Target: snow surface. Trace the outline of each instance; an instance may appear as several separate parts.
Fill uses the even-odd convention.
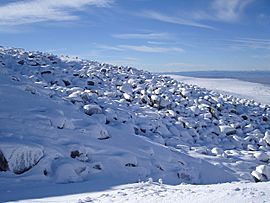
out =
[[[220,93],[231,95],[242,98],[250,99],[266,104],[270,104],[270,85],[264,84],[260,84],[259,80],[258,83],[252,82],[243,81],[238,79],[220,78],[215,79],[213,78],[204,78],[192,77],[176,75],[171,74],[169,76],[175,79],[186,83],[189,84],[195,85],[206,88],[206,89],[213,90]]]
[[[80,203],[87,202],[101,202],[108,203],[113,202],[122,203],[129,202],[133,203],[142,202],[151,203],[156,202],[173,203],[177,202],[202,203],[216,202],[223,203],[256,202],[265,203],[270,201],[270,188],[269,183],[260,183],[256,184],[252,183],[228,183],[209,185],[183,185],[173,186],[156,183],[142,182],[144,183],[129,184],[116,187],[100,192],[85,193],[74,195],[69,195],[39,199],[23,200],[18,202],[25,202],[29,203],[34,202],[42,202],[47,203],[51,202],[55,203],[60,202]]]
[[[176,81],[174,79],[128,67],[118,67],[91,61],[61,57],[39,52],[28,52],[22,49],[0,48],[0,140],[1,160],[6,160],[9,168],[0,166],[0,202],[58,196],[62,196],[59,201],[69,200],[68,194],[78,194],[77,200],[86,192],[91,192],[94,196],[99,194],[94,192],[107,190],[115,186],[127,184],[124,188],[135,188],[129,201],[134,201],[135,190],[140,192],[140,187],[146,187],[146,194],[150,201],[158,201],[151,198],[151,187],[155,192],[160,187],[155,184],[129,185],[150,179],[156,182],[162,182],[167,191],[174,191],[173,186],[185,183],[198,185],[224,183],[235,181],[248,181],[248,183],[240,183],[228,184],[228,190],[236,185],[244,191],[245,186],[255,190],[254,195],[250,194],[246,197],[256,200],[267,200],[267,190],[262,196],[262,186],[269,186],[263,183],[257,184],[253,182],[269,181],[269,167],[270,147],[269,143],[270,117],[270,106],[255,101],[218,93],[206,89]],[[206,186],[181,185],[174,188],[183,187],[191,188],[189,193],[197,202],[209,187],[217,188],[217,197],[238,198],[246,194],[239,195],[238,191],[226,194],[220,185]],[[178,195],[169,193],[172,202]],[[124,197],[119,196],[119,201],[125,201]],[[111,201],[106,198],[100,201]],[[255,199],[261,194],[260,199]]]

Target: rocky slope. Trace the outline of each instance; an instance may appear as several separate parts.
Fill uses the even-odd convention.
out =
[[[175,184],[183,182],[200,184],[232,181],[239,180],[262,181],[270,180],[270,107],[253,101],[220,94],[195,86],[185,84],[170,78],[129,67],[121,67],[85,60],[37,52],[29,52],[22,49],[6,48],[0,47],[0,178],[7,182],[19,180],[24,181],[37,181],[64,183],[100,179],[118,180],[122,182],[134,182],[151,178],[155,180],[162,179],[164,183]]]

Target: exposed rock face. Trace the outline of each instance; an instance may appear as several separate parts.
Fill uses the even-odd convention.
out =
[[[0,171],[5,171],[9,170],[8,163],[4,155],[0,149]]]

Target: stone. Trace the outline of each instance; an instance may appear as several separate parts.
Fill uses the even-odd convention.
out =
[[[4,155],[0,149],[0,171],[5,171],[9,170],[8,162],[7,161]]]
[[[266,153],[262,152],[256,152],[255,154],[254,152],[254,156],[257,160],[261,161],[266,162],[269,160],[269,157]]]
[[[16,174],[21,174],[29,170],[36,165],[43,156],[43,150],[38,147],[28,146],[20,146],[16,148],[11,154],[9,161],[10,170],[11,170]]]
[[[96,85],[95,84],[93,81],[89,80],[88,82],[87,80],[87,85],[92,86]]]
[[[83,107],[84,111],[84,113],[90,116],[94,114],[98,114],[102,113],[102,108],[101,110],[100,106],[93,104],[89,104],[87,105],[86,105]]]
[[[232,135],[236,134],[236,129],[230,126],[224,125],[220,126],[219,126],[221,133],[223,133],[227,135]]]
[[[270,130],[267,130],[265,133],[265,134],[264,138],[263,138],[268,145],[270,145]]]

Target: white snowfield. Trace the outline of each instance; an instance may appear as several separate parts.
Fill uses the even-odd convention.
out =
[[[212,203],[216,202],[221,203],[225,203],[254,202],[267,203],[270,199],[269,195],[270,191],[269,183],[257,183],[256,185],[253,183],[228,183],[208,185],[180,185],[174,186],[155,183],[144,182],[144,183],[129,184],[116,187],[100,192],[85,193],[74,195],[69,195],[39,199],[23,200],[18,202],[33,203],[51,203],[66,202],[73,203],[100,202],[109,203],[113,202],[120,203],[127,203],[125,202],[136,203],[140,202],[147,203],[176,203],[180,202],[195,203]]]
[[[200,87],[201,87],[221,93],[247,99],[254,100],[261,103],[270,105],[270,87],[269,85],[261,84],[253,82],[242,81],[237,79],[233,79],[225,78],[223,79],[205,78],[189,77],[185,76],[175,75],[171,74],[173,75],[167,75],[175,79],[183,82],[189,84],[196,85]]]
[[[41,201],[63,202],[76,201],[91,202],[93,197],[95,202],[111,201],[114,195],[116,202],[133,201],[139,200],[148,202],[159,201],[182,201],[177,197],[182,197],[183,202],[197,201],[234,200],[241,202],[248,200],[257,202],[270,201],[269,190],[270,184],[258,182],[270,181],[270,105],[214,92],[199,87],[186,84],[173,79],[128,67],[118,67],[91,61],[61,57],[39,52],[28,52],[22,49],[0,48],[0,202],[24,200],[28,202],[35,199],[46,198]],[[146,183],[148,179],[162,183],[157,185],[151,181]],[[126,190],[127,195],[122,195],[121,190]],[[195,185],[178,185],[183,183]],[[215,183],[226,183],[220,185]]]

